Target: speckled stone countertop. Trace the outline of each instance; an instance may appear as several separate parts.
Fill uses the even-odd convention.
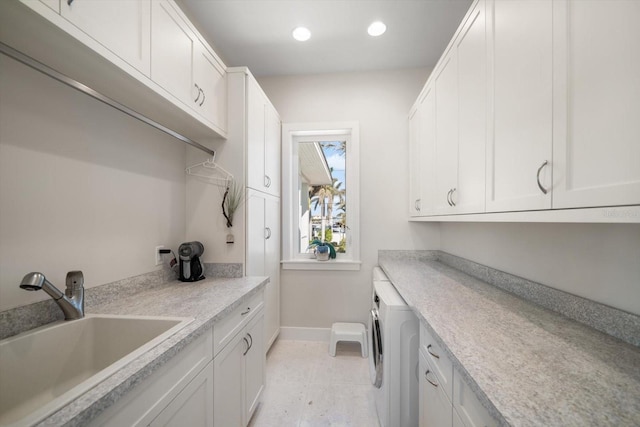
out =
[[[403,254],[399,257],[380,253],[379,264],[407,303],[428,326],[453,361],[454,366],[463,376],[489,411],[502,425],[525,426],[640,426],[640,349],[513,295],[434,260]]]
[[[218,278],[191,283],[185,283],[174,281],[152,287],[147,290],[130,295],[122,295],[116,300],[106,301],[87,309],[87,313],[100,314],[188,317],[195,318],[193,321],[158,345],[143,354],[77,399],[42,421],[38,426],[83,426],[116,401],[154,371],[174,356],[183,348],[213,326],[214,323],[264,287],[269,279],[265,277],[244,277],[240,278]]]

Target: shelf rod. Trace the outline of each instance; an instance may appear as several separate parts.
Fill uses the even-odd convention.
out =
[[[211,155],[214,156],[216,152],[182,135],[139,113],[112,99],[77,81],[24,54],[1,42],[0,43],[0,53],[16,60],[62,83],[87,95],[132,117],[179,140]]]

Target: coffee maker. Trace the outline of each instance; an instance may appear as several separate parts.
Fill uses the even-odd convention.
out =
[[[205,278],[203,274],[203,267],[200,258],[204,251],[204,247],[202,243],[197,241],[183,243],[179,247],[179,280],[185,282],[193,282],[201,280]]]

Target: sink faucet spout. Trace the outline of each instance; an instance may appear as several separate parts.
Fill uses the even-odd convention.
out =
[[[44,290],[56,302],[63,312],[65,316],[65,320],[72,320],[84,317],[84,281],[82,271],[72,271],[67,274],[66,281],[66,288],[65,293],[62,292],[51,283],[46,278],[42,273],[34,272],[25,275],[20,284],[20,288],[30,291]]]

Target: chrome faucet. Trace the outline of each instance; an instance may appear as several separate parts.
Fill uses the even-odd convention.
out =
[[[25,275],[20,284],[20,288],[30,291],[44,290],[49,295],[50,295],[62,310],[65,316],[65,320],[72,320],[79,319],[84,317],[84,280],[82,271],[72,271],[67,273],[66,280],[66,289],[64,294],[46,279],[42,273],[34,272]]]

